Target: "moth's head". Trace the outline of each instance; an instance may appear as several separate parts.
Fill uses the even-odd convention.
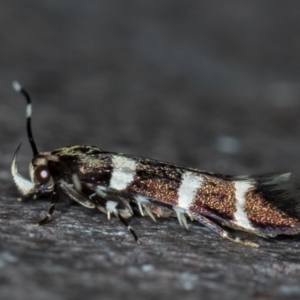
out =
[[[27,133],[30,144],[33,151],[33,157],[31,161],[29,166],[29,170],[30,180],[25,179],[23,176],[18,173],[17,162],[17,157],[21,144],[17,149],[14,155],[13,160],[11,166],[11,172],[15,183],[19,191],[25,196],[38,193],[52,192],[54,188],[54,181],[49,168],[49,160],[55,161],[57,158],[49,153],[39,153],[35,144],[32,133],[31,128],[31,112],[32,114],[31,101],[29,95],[21,86],[16,80],[13,84],[14,89],[18,92],[22,93],[25,97],[27,101],[26,113],[27,123]]]
[[[18,189],[24,196],[28,196],[33,194],[42,193],[52,192],[54,188],[54,181],[49,168],[48,163],[48,154],[39,154],[33,157],[29,165],[29,175],[31,180],[28,180],[18,173],[17,162],[17,157],[21,144],[15,152],[11,166],[11,172],[15,183]]]

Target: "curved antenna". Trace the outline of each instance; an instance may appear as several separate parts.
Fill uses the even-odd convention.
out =
[[[22,87],[18,81],[13,81],[12,85],[15,91],[16,91],[24,95],[27,101],[26,111],[27,125],[27,133],[30,144],[33,152],[33,156],[37,155],[38,153],[38,152],[33,136],[31,128],[31,123],[32,107],[31,100],[29,95],[26,90]]]

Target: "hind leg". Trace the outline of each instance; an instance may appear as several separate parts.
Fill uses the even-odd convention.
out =
[[[192,212],[188,212],[189,216],[196,220],[203,225],[208,228],[222,237],[230,240],[234,242],[253,247],[257,248],[260,246],[257,244],[252,242],[235,236],[224,229],[215,223],[211,220],[198,213]]]

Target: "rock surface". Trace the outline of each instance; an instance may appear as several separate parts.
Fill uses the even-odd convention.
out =
[[[19,143],[23,143],[19,157],[20,171],[25,176],[31,155],[25,133],[25,106],[22,98],[11,89],[11,81],[17,79],[31,92],[34,104],[33,129],[39,151],[48,151],[65,145],[78,144],[93,144],[109,151],[126,153],[163,160],[220,173],[243,174],[279,171],[291,171],[298,175],[300,157],[299,46],[299,5],[295,0],[287,3],[278,2],[244,1],[240,3],[219,1],[195,2],[171,1],[89,1],[82,2],[45,0],[36,2],[16,0],[0,2],[1,27],[0,70],[0,138],[1,142],[0,175],[0,299],[172,299],[295,299],[300,297],[300,237],[281,237],[271,240],[239,234],[260,244],[260,249],[253,249],[224,240],[198,224],[192,222],[190,232],[181,228],[176,219],[153,221],[138,216],[130,221],[144,244],[136,247],[132,238],[115,218],[108,222],[105,215],[62,201],[55,212],[53,221],[40,229],[33,226],[48,210],[49,200],[43,199],[20,202],[9,172],[12,155]]]

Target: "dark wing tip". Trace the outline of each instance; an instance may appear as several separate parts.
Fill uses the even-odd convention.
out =
[[[258,192],[262,194],[265,199],[290,216],[300,218],[300,188],[297,183],[297,179],[290,173],[272,173],[274,174],[269,174],[254,176],[250,176],[254,182]]]

